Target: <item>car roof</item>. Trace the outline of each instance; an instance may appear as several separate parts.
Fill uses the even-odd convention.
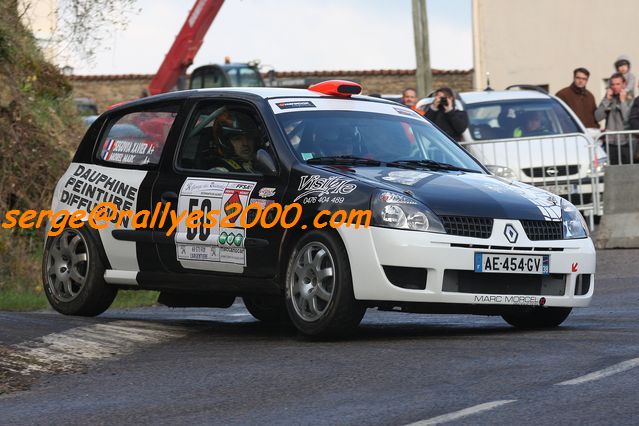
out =
[[[536,91],[526,90],[510,90],[506,91],[483,91],[465,92],[459,93],[460,98],[465,104],[469,104],[498,101],[500,101],[534,99],[548,99],[552,98],[550,95]]]
[[[139,106],[158,101],[164,101],[184,99],[194,96],[199,96],[226,94],[249,95],[256,96],[266,100],[280,98],[327,98],[351,100],[362,100],[395,105],[399,105],[395,102],[375,97],[360,95],[356,95],[349,97],[340,97],[327,95],[306,89],[283,88],[267,87],[225,87],[221,88],[212,88],[185,90],[170,92],[124,102],[112,108],[114,110],[118,110],[132,106]]]

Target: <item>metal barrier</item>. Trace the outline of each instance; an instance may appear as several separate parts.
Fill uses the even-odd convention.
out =
[[[599,216],[603,214],[602,194],[603,190],[603,169],[606,159],[606,154],[600,146],[582,133],[571,133],[558,135],[492,140],[468,141],[460,144],[479,159],[494,174],[539,187],[567,199],[575,205],[585,216],[589,216],[590,227],[594,229],[594,216]]]
[[[608,154],[609,165],[635,164],[639,164],[639,130],[629,130],[627,131],[605,131],[598,136],[597,140]]]

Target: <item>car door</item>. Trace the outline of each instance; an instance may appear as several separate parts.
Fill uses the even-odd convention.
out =
[[[157,235],[156,247],[165,269],[171,272],[187,272],[213,274],[225,273],[256,277],[273,277],[277,272],[277,254],[282,231],[277,226],[265,227],[259,225],[251,227],[242,226],[253,221],[258,211],[267,208],[272,212],[276,210],[272,204],[280,202],[285,191],[285,182],[281,174],[277,176],[265,176],[253,169],[255,152],[259,149],[264,149],[276,158],[270,139],[256,108],[245,102],[216,100],[212,101],[194,101],[191,114],[171,163],[163,164],[153,191],[153,205],[170,203],[174,218],[182,217],[170,236]],[[228,134],[234,135],[233,130],[242,130],[242,126],[249,128],[254,139],[249,158],[238,155],[236,140],[229,141]],[[223,217],[232,211],[230,206],[235,203],[245,208],[252,203],[258,207],[247,214],[243,220],[239,214],[222,226]],[[184,218],[198,209],[205,215],[210,213],[216,220],[201,220],[202,224],[194,228],[187,228]],[[166,223],[162,231],[167,231],[171,225]],[[270,213],[267,219],[274,219]]]
[[[73,176],[78,189],[95,204],[99,202],[113,202],[121,213],[128,211],[129,215],[122,214],[120,219],[99,231],[106,255],[113,270],[118,270],[120,283],[134,283],[137,271],[154,271],[160,267],[158,257],[151,243],[150,230],[136,227],[134,218],[138,212],[142,213],[150,209],[152,186],[158,174],[158,169],[165,147],[179,125],[177,118],[183,101],[172,101],[171,102],[149,103],[113,112],[106,121],[93,155],[94,165],[79,164]]]

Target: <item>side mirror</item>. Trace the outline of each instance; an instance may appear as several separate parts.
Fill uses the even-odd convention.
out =
[[[270,154],[266,150],[262,149],[258,149],[256,155],[255,166],[255,170],[267,176],[277,176],[277,168],[275,162]]]

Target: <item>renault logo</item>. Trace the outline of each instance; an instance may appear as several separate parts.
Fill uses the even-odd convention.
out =
[[[516,242],[518,238],[518,234],[517,232],[511,224],[507,224],[504,230],[504,234],[509,242],[512,243],[516,243]]]

